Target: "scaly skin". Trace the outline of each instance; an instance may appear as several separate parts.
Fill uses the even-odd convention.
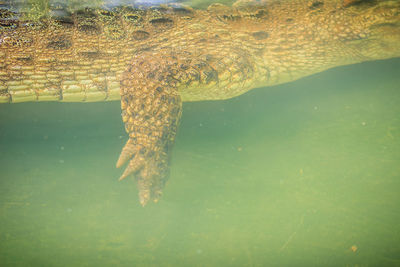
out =
[[[117,168],[130,161],[120,180],[134,173],[138,183],[140,204],[144,205],[150,200],[158,201],[168,176],[169,158],[181,114],[181,101],[213,100],[230,98],[241,94],[253,88],[273,85],[290,81],[337,66],[400,56],[400,4],[398,0],[304,0],[276,1],[237,1],[232,8],[214,3],[206,10],[194,10],[187,7],[165,6],[154,9],[119,8],[112,11],[86,9],[70,13],[63,9],[52,10],[54,15],[37,20],[20,18],[18,14],[5,10],[0,11],[0,102],[47,101],[101,101],[121,99],[122,116],[129,139],[123,150],[117,163]]]

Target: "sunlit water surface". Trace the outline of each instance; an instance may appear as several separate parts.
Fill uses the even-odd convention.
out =
[[[238,98],[215,102],[184,103],[184,113],[173,153],[170,178],[160,203],[140,207],[134,179],[117,182],[122,170],[115,169],[115,163],[126,137],[120,115],[120,103],[29,103],[0,105],[0,266],[9,266],[286,266],[400,266],[400,89],[400,59],[337,68],[284,85],[254,90]]]

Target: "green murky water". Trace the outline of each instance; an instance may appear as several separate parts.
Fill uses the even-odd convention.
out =
[[[0,106],[0,266],[317,266],[400,266],[400,92],[399,59],[336,68],[289,84],[254,90],[238,98],[216,102],[185,103],[183,117],[173,154],[171,178],[160,202],[142,208],[138,202],[136,186],[132,180],[116,181],[121,173],[114,165],[126,137],[120,117],[119,103],[68,104],[64,103],[28,103]]]

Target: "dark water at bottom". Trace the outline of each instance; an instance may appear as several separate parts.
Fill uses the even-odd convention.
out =
[[[28,103],[0,106],[0,266],[11,266],[272,266],[400,266],[400,193],[400,59],[337,68],[288,84],[254,90],[238,98],[216,102],[185,103],[183,117],[173,154],[171,177],[160,202],[142,208],[138,203],[136,185],[132,180],[116,182],[122,171],[114,168],[115,163],[126,137],[120,117],[119,103],[68,104],[64,103]]]

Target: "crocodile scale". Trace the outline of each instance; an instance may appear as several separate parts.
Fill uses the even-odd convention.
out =
[[[60,6],[49,6],[46,14],[38,16],[2,6],[0,10],[0,103],[13,103],[31,101],[83,102],[121,100],[122,118],[129,138],[117,162],[117,167],[128,164],[120,179],[133,175],[137,180],[140,204],[145,205],[149,200],[158,201],[168,177],[170,156],[182,111],[182,101],[218,100],[238,96],[254,88],[274,85],[291,81],[337,66],[400,56],[400,0],[260,0],[240,0],[231,6],[212,4],[205,10],[197,10],[183,5],[171,4],[154,7],[124,6],[107,9],[89,8],[73,10]]]

